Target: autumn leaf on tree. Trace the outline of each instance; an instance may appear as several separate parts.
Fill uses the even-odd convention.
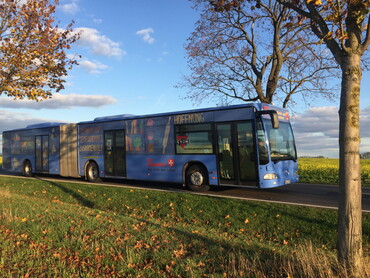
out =
[[[307,0],[307,3],[310,4],[318,5],[322,5],[322,1],[320,0]]]
[[[24,1],[16,0],[14,1],[1,1],[0,6],[0,93],[16,99],[28,98],[37,101],[51,97],[53,91],[59,91],[64,88],[64,78],[67,74],[67,70],[77,63],[75,59],[70,57],[66,54],[66,50],[70,49],[70,45],[79,38],[79,34],[72,33],[72,23],[62,30],[55,22],[54,15],[58,0],[50,2],[49,0],[32,0]]]

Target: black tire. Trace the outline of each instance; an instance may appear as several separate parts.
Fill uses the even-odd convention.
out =
[[[26,160],[23,164],[22,171],[22,175],[26,177],[32,177],[33,175],[32,170],[32,166],[30,162],[31,161]]]
[[[86,179],[90,182],[96,182],[100,180],[99,174],[99,170],[98,165],[94,162],[89,162],[86,168]]]
[[[193,191],[202,192],[208,191],[210,188],[208,181],[208,178],[206,170],[202,167],[197,165],[192,165],[187,169],[186,174],[186,183],[189,188]]]

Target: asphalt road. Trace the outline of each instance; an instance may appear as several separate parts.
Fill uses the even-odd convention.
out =
[[[170,184],[147,182],[143,182],[123,180],[106,180],[97,184],[106,186],[143,188],[153,190],[162,190],[179,192],[221,197],[260,201],[308,206],[337,209],[339,193],[338,186],[334,185],[310,184],[300,183],[292,184],[272,189],[264,189],[232,187],[216,187],[205,193],[195,193],[177,184]],[[370,213],[370,187],[363,187],[362,194],[362,208],[365,213]],[[78,179],[64,178],[56,176],[38,175],[37,178],[42,179],[49,179],[65,182],[79,182],[84,183],[83,179]],[[10,174],[0,170],[0,175],[8,175]]]

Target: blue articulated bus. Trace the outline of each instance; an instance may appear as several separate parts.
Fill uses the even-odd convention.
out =
[[[34,173],[56,174],[68,177],[83,177],[93,183],[101,178],[114,178],[181,183],[197,191],[206,191],[212,186],[222,185],[243,186],[252,186],[262,188],[270,188],[298,182],[298,170],[296,149],[288,111],[268,104],[247,104],[140,116],[124,115],[97,118],[91,121],[74,124],[48,123],[29,126],[23,129],[7,131],[3,132],[3,168],[10,171],[21,172],[26,176],[30,176]]]

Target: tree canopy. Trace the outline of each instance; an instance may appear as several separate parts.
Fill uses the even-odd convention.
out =
[[[297,17],[294,11],[280,4],[276,1],[263,0],[259,1],[217,1],[191,0],[197,9],[201,11],[201,15],[195,30],[190,37],[186,46],[189,66],[191,73],[178,85],[189,89],[188,97],[195,102],[208,98],[214,98],[219,102],[229,103],[234,99],[245,101],[259,101],[269,103],[275,102],[285,107],[294,100],[294,96],[299,94],[306,98],[315,97],[319,94],[329,97],[333,97],[334,88],[339,82],[331,82],[338,74],[338,67],[324,47],[318,44],[316,39],[310,32],[310,25],[301,17]]]
[[[72,34],[72,23],[63,29],[58,26],[55,21],[54,15],[58,1],[56,0],[51,3],[47,0],[29,0],[25,1],[15,0],[4,0],[0,2],[0,93],[16,99],[21,99],[26,98],[34,100],[39,100],[47,98],[51,96],[53,91],[59,91],[64,88],[65,78],[67,74],[67,70],[77,63],[75,59],[68,56],[66,52],[75,41],[79,38],[79,34]]]

